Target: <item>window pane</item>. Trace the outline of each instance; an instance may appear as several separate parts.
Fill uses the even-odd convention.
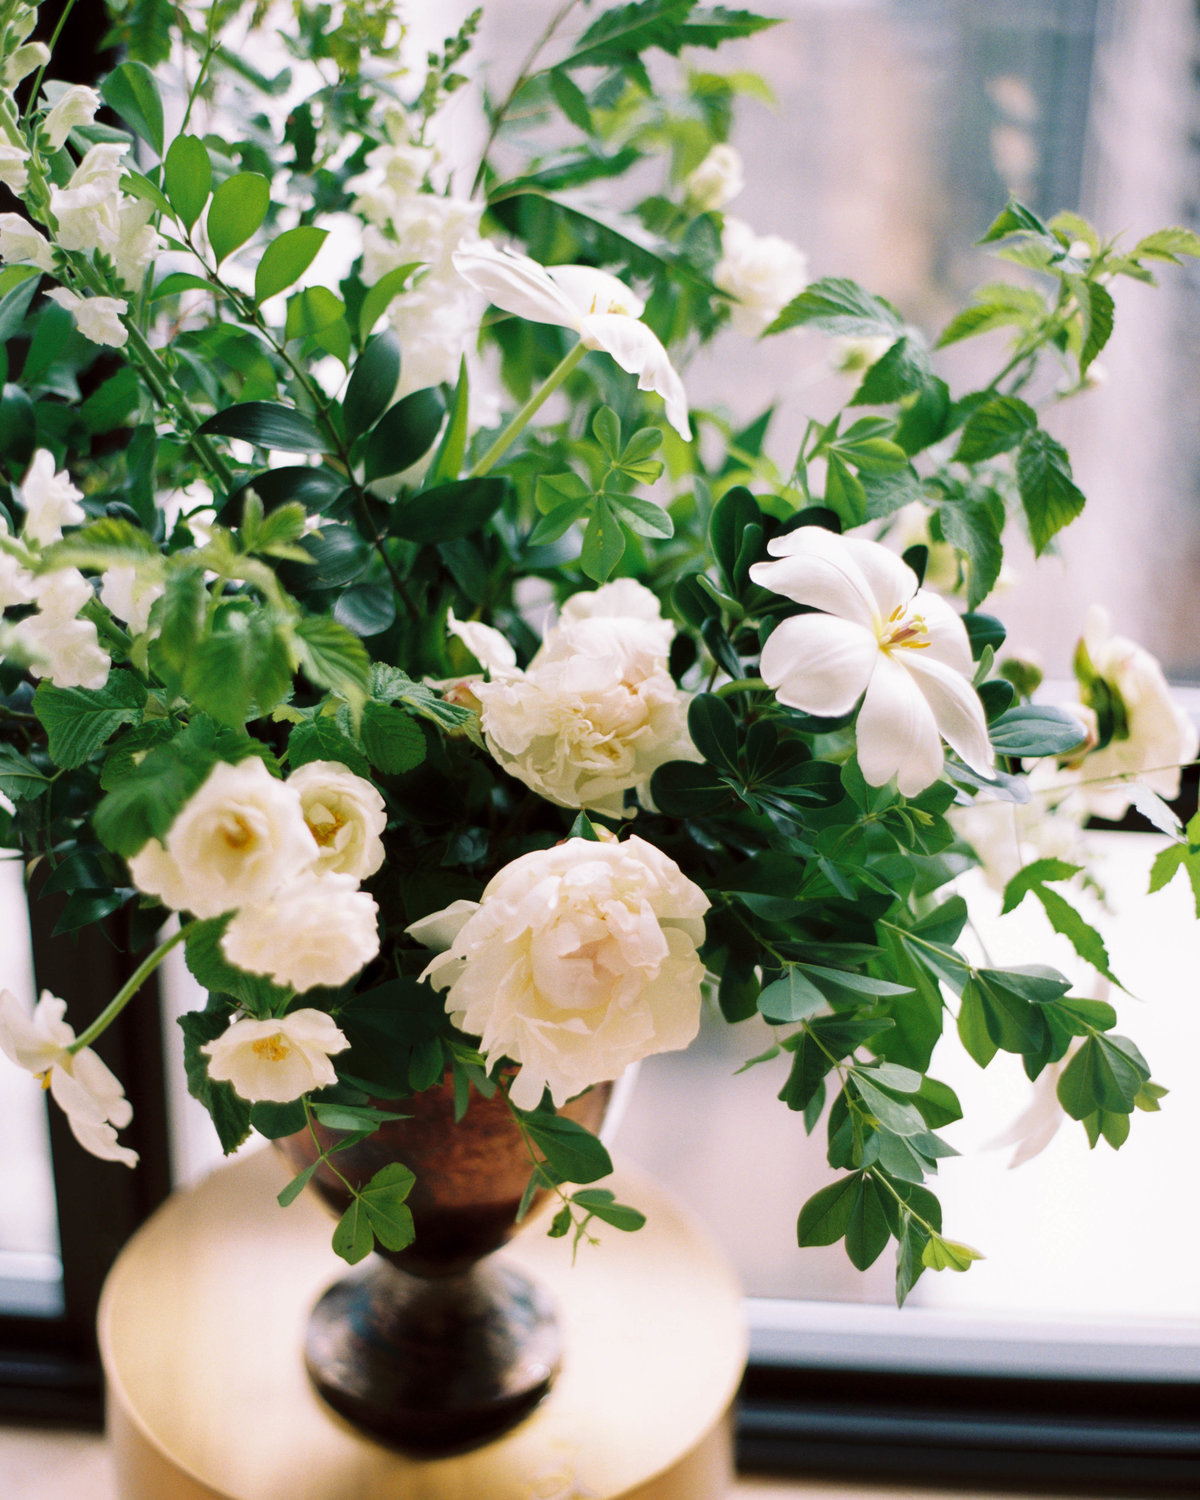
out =
[[[4,1149],[0,1156],[0,1313],[59,1315],[63,1307],[57,1219],[55,1209],[45,1095],[28,1074],[0,1058],[0,1118],[3,1122]],[[21,858],[0,849],[0,989],[9,989],[23,1005],[32,1008],[34,983]]]

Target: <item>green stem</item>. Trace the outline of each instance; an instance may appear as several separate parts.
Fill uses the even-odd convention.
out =
[[[207,72],[216,51],[216,40],[215,36],[218,7],[212,3],[209,12],[205,49],[195,81],[190,90],[185,110],[178,133],[183,135],[187,130],[191,115]]]
[[[48,49],[52,56],[76,1],[67,0],[48,44]],[[42,81],[45,71],[46,63],[39,67],[34,76],[26,108],[26,115],[36,108]]]
[[[75,1054],[91,1044],[109,1027],[150,976],[161,964],[169,952],[187,937],[197,924],[191,922],[184,925],[146,958],[96,1020],[66,1049],[68,1053]]]
[[[758,676],[728,681],[715,689],[715,696],[722,698],[745,692],[762,691],[769,691],[769,685]]]
[[[470,472],[469,477],[476,478],[486,474],[491,470],[527,425],[546,400],[558,389],[573,371],[588,351],[581,340],[560,362],[539,389],[532,394]]]

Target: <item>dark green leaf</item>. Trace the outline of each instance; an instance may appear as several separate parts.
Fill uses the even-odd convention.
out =
[[[539,1110],[523,1114],[521,1118],[533,1141],[543,1155],[550,1169],[563,1181],[574,1183],[590,1183],[606,1176],[612,1171],[612,1162],[604,1145],[582,1126],[567,1118]]]
[[[868,368],[850,404],[854,406],[891,404],[923,389],[933,377],[927,350],[914,336],[905,335],[892,344],[886,352]]]
[[[445,414],[444,402],[437,389],[429,388],[414,392],[404,397],[384,413],[367,438],[363,451],[364,473],[367,482],[399,473],[415,464],[429,449],[436,439]]]
[[[1066,449],[1040,428],[1026,434],[1018,451],[1016,469],[1019,492],[1028,522],[1035,553],[1040,555],[1056,533],[1076,517],[1084,509],[1085,497],[1073,481]]]
[[[102,83],[100,93],[107,104],[116,111],[139,137],[152,146],[158,155],[162,157],[164,141],[163,107],[154,75],[144,63],[132,60],[121,63]]]
[[[392,402],[400,375],[401,355],[399,340],[391,329],[386,329],[369,341],[353,367],[343,401],[343,412],[347,440],[353,441],[372,427]]]
[[[1038,426],[1037,414],[1028,404],[1016,397],[1000,395],[975,409],[967,419],[954,458],[957,462],[972,464],[994,457],[1015,447]]]
[[[363,746],[372,764],[385,775],[398,775],[413,769],[426,758],[426,744],[424,734],[411,714],[400,708],[370,700],[364,706],[362,724]]]
[[[797,1240],[801,1247],[831,1244],[842,1238],[848,1228],[860,1191],[863,1173],[841,1178],[816,1192],[805,1203],[800,1212],[797,1225]]]
[[[294,452],[324,453],[329,445],[310,418],[293,407],[266,401],[251,401],[230,406],[206,419],[198,429],[200,433],[244,440],[265,449]]]
[[[389,528],[394,535],[423,544],[442,542],[478,535],[503,503],[508,493],[510,481],[504,477],[489,475],[481,477],[456,480],[399,500],[394,506]]]
[[[61,768],[72,769],[82,766],[122,725],[138,722],[146,697],[146,688],[133,673],[114,669],[102,689],[58,688],[46,680],[39,683],[33,702],[34,712],[48,732],[50,755]]]
[[[1005,755],[1039,757],[1065,754],[1081,745],[1086,737],[1086,731],[1080,721],[1066,711],[1043,705],[1021,705],[1005,712],[989,726],[989,735],[996,750]]]
[[[880,1190],[872,1177],[865,1173],[861,1175],[845,1233],[846,1252],[853,1265],[860,1271],[866,1270],[881,1254],[890,1237],[890,1230]]]

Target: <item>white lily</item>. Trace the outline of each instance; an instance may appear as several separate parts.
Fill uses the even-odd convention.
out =
[[[773,631],[762,651],[761,674],[783,704],[820,716],[835,717],[849,713],[862,697],[857,724],[858,758],[865,780],[881,786],[895,776],[902,795],[913,796],[936,780],[944,767],[943,739],[977,772],[988,775],[994,763],[982,706],[972,686],[973,663],[965,629],[958,615],[939,597],[920,588],[915,574],[899,557],[877,542],[837,535],[810,525],[775,539],[767,546],[777,561],[754,564],[749,573],[755,583],[820,612],[786,618]]]
[[[0,990],[0,1050],[12,1061],[40,1079],[64,1112],[76,1140],[93,1155],[134,1167],[139,1159],[136,1152],[118,1144],[116,1130],[129,1124],[133,1114],[120,1082],[96,1053],[87,1046],[73,1053],[69,1049],[75,1041],[74,1029],[64,1020],[66,1002],[44,991],[30,1016],[10,991]]]
[[[668,421],[685,440],[691,439],[686,396],[681,379],[656,335],[640,320],[645,304],[635,293],[607,272],[578,264],[545,267],[525,256],[482,241],[456,249],[452,261],[459,274],[497,307],[532,321],[564,327],[576,331],[585,349],[606,351],[627,373],[638,375],[638,389],[653,391],[664,398]]]

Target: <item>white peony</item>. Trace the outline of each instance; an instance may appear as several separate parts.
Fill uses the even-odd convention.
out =
[[[208,1072],[212,1080],[230,1082],[241,1097],[249,1101],[289,1102],[306,1093],[336,1083],[338,1077],[329,1057],[346,1049],[350,1044],[328,1014],[314,1009],[300,1009],[278,1018],[264,1020],[237,1018],[222,1035],[200,1049],[209,1057]]]
[[[509,1095],[518,1108],[535,1109],[548,1087],[556,1106],[595,1083],[618,1077],[629,1064],[650,1054],[687,1047],[698,1031],[704,966],[696,951],[703,940],[707,897],[666,855],[635,836],[620,842],[574,839],[515,859],[489,882],[478,905],[462,902],[409,928],[418,941],[442,941],[456,928],[450,947],[424,970],[436,990],[446,990],[446,1007],[454,1024],[479,1040],[490,1065],[506,1057],[520,1067]]]
[[[0,989],[0,1050],[12,1061],[42,1080],[65,1115],[75,1139],[94,1156],[132,1166],[138,1162],[137,1153],[118,1143],[116,1132],[129,1124],[133,1113],[119,1081],[95,1052],[85,1047],[73,1053],[68,1050],[75,1041],[74,1029],[64,1020],[66,1003],[45,991],[29,1016],[12,993]]]
[[[349,875],[307,872],[242,906],[232,918],[221,939],[221,949],[228,962],[248,972],[268,976],[274,983],[302,992],[317,986],[338,986],[348,981],[379,952],[378,909],[373,897],[358,889],[357,881]]]
[[[701,163],[685,178],[684,187],[688,206],[694,213],[715,212],[721,210],[741,192],[744,186],[743,162],[740,153],[732,146],[722,143],[713,146]]]
[[[1080,655],[1089,671],[1102,680],[1120,711],[1114,736],[1106,746],[1089,752],[1072,763],[1077,796],[1089,812],[1107,819],[1120,819],[1131,805],[1128,783],[1140,783],[1168,801],[1179,794],[1180,767],[1195,758],[1200,741],[1195,723],[1174,701],[1160,665],[1151,653],[1127,638],[1111,634],[1110,615],[1100,606],[1091,606],[1086,617]]]
[[[727,215],[722,229],[722,255],[713,272],[713,283],[732,297],[731,322],[736,332],[756,338],[808,284],[808,259],[794,244],[776,235],[759,236],[743,221]]]
[[[100,96],[95,89],[82,85],[72,85],[64,90],[47,113],[41,127],[50,141],[51,149],[55,151],[61,149],[72,129],[91,124],[101,103]]]
[[[915,573],[880,543],[837,535],[816,526],[805,526],[772,540],[767,548],[777,560],[753,564],[749,574],[754,583],[818,611],[784,618],[768,638],[761,655],[761,674],[781,702],[803,712],[828,717],[847,715],[862,697],[856,728],[859,765],[868,784],[879,786],[896,777],[901,795],[914,796],[938,778],[944,765],[943,737],[974,770],[987,775],[994,761],[982,706],[972,685],[973,665],[966,631],[958,615],[938,596],[919,588]]]
[[[450,627],[493,673],[490,681],[471,682],[487,747],[503,768],[548,800],[565,807],[582,808],[620,817],[626,790],[644,791],[654,770],[669,760],[697,758],[686,728],[687,695],[679,690],[666,667],[673,626],[661,617],[655,596],[633,580],[623,580],[567,600],[560,618],[525,671],[505,665],[502,636],[484,626],[450,621]]]
[[[297,792],[272,776],[260,759],[251,757],[234,764],[218,763],[176,817],[162,843],[152,839],[129,862],[134,885],[176,910],[189,911],[199,918],[215,917],[250,903],[258,905],[315,865],[319,850],[305,821]]]
[[[29,263],[44,272],[54,272],[54,258],[52,246],[39,230],[19,215],[12,213],[0,214],[0,259],[7,263]]]
[[[327,761],[315,761],[302,765],[289,776],[287,785],[299,794],[303,815],[319,849],[316,868],[319,873],[340,873],[361,880],[375,873],[383,864],[385,853],[381,836],[386,827],[387,815],[383,798],[371,782],[349,771],[343,764]]]
[[[23,538],[44,545],[62,538],[62,526],[82,523],[86,518],[86,513],[78,503],[83,494],[71,481],[66,471],[57,471],[52,453],[45,449],[37,449],[20,485],[19,496],[27,514],[21,530]]]
[[[77,619],[78,612],[94,597],[91,585],[77,569],[57,569],[37,577],[31,587],[38,612],[20,621],[14,628],[13,636],[30,657],[29,669],[34,676],[47,678],[58,687],[102,688],[107,680],[112,659],[100,646],[96,627],[92,621]]]
[[[136,567],[131,564],[106,569],[101,576],[100,600],[115,617],[125,622],[131,634],[136,636],[145,633],[148,628],[150,612],[155,602],[165,591],[165,586],[158,575],[158,569],[153,567]]]
[[[81,297],[65,288],[53,288],[45,295],[73,314],[80,332],[93,343],[118,348],[124,346],[128,339],[128,332],[120,320],[128,311],[128,304],[124,299],[102,296]]]

